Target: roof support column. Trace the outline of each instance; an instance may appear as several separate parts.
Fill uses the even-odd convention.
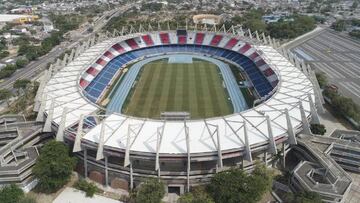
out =
[[[84,153],[83,151],[84,157],[84,177],[87,178],[88,177],[88,173],[87,160],[87,149],[88,148],[84,147]]]
[[[270,117],[267,115],[266,117],[268,130],[269,142],[269,152],[273,154],[273,155],[277,154],[277,149],[275,141],[273,136],[273,132],[272,130]]]
[[[55,99],[53,99],[51,100],[50,109],[48,110],[48,114],[44,125],[43,132],[52,132],[52,121],[54,112],[55,104]]]
[[[81,113],[78,126],[76,135],[73,148],[73,152],[77,152],[81,151],[81,141],[83,133],[83,125],[84,115],[82,114]]]
[[[245,150],[246,154],[245,155],[245,159],[250,162],[252,162],[252,157],[250,144],[248,139],[248,135],[247,124],[245,120],[244,122],[244,127],[243,125],[244,131],[244,136],[245,146]]]
[[[46,106],[47,94],[45,93],[42,94],[41,104],[40,104],[36,120],[38,122],[43,122],[44,120],[44,111]]]
[[[285,109],[285,113],[287,122],[287,126],[288,138],[287,142],[291,145],[296,145],[297,143],[296,137],[295,135],[291,121],[290,115],[289,114],[288,109]]]
[[[299,105],[301,116],[303,127],[303,132],[306,134],[312,135],[311,131],[310,130],[310,126],[308,120],[306,116],[305,111],[303,107],[302,101],[299,101]]]
[[[253,36],[250,29],[248,29],[249,38],[252,39],[253,39]]]
[[[133,179],[133,169],[131,161],[129,164],[130,172],[130,189],[133,189],[134,188]]]
[[[257,30],[255,31],[256,39],[259,41],[261,41],[260,38],[258,31]]]
[[[311,120],[311,124],[320,124],[320,121],[316,108],[312,99],[312,97],[310,93],[308,93],[308,96],[310,107],[312,119]]]
[[[100,160],[104,158],[103,150],[104,146],[104,142],[105,130],[105,121],[103,121],[101,125],[100,136],[98,146],[96,157],[96,160]]]
[[[268,42],[266,38],[265,33],[262,33],[263,42],[264,44],[268,44]]]
[[[105,176],[105,186],[108,187],[109,185],[108,169],[108,156],[103,157],[105,158],[104,162]]]
[[[185,132],[186,139],[187,155],[187,192],[190,192],[190,180],[191,164],[190,147],[189,134],[189,128],[186,126],[186,122],[184,122]]]
[[[218,164],[220,168],[223,168],[222,154],[221,149],[220,137],[218,129],[218,126],[216,126],[216,130],[217,142],[218,158]]]
[[[67,113],[68,111],[67,107],[64,107],[63,110],[61,120],[59,125],[58,128],[56,136],[56,140],[59,141],[63,142],[64,140],[64,136],[63,138],[64,134],[65,126]]]

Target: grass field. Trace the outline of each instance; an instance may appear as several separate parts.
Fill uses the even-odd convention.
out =
[[[191,119],[204,118],[232,114],[232,105],[228,98],[227,93],[222,84],[222,79],[219,73],[217,66],[206,61],[194,60],[192,64],[180,63],[174,63],[168,64],[167,60],[159,60],[147,64],[143,67],[136,85],[132,92],[128,96],[128,98],[122,110],[123,113],[139,117],[159,118],[161,112],[168,111],[186,111],[191,113]]]

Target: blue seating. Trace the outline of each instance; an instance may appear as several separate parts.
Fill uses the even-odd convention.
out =
[[[249,77],[260,96],[264,96],[270,92],[273,88],[267,79],[252,60],[238,52],[221,48],[209,46],[199,45],[163,45],[159,46],[155,46],[138,49],[128,52],[122,54],[116,57],[109,62],[103,69],[91,82],[85,89],[86,93],[85,94],[90,101],[96,102],[99,97],[119,69],[121,69],[123,65],[132,61],[137,58],[149,56],[159,54],[179,52],[203,54],[212,55],[232,61],[242,67]]]

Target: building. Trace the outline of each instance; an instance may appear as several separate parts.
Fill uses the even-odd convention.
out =
[[[292,55],[279,48],[276,41],[257,32],[243,31],[234,34],[196,30],[159,31],[147,32],[143,30],[139,32],[107,38],[92,38],[51,67],[41,83],[36,99],[35,109],[38,113],[37,121],[45,121],[44,132],[57,131],[57,140],[66,142],[82,161],[81,171],[84,175],[105,185],[115,187],[120,184],[123,189],[135,188],[146,177],[159,177],[167,184],[167,190],[182,193],[189,190],[191,186],[207,183],[215,173],[233,167],[239,167],[250,172],[255,166],[255,159],[270,165],[279,148],[284,151],[296,143],[295,135],[302,131],[309,132],[309,122],[318,123],[316,108],[322,109],[319,91],[313,71]],[[138,118],[119,113],[106,114],[101,106],[101,98],[109,88],[121,69],[137,61],[156,56],[182,52],[190,54],[200,54],[204,57],[222,59],[243,67],[259,98],[255,106],[243,111],[225,116],[205,119],[173,121]],[[107,77],[94,77],[110,70],[114,71]],[[90,87],[97,86],[96,91],[92,91]],[[117,63],[116,67],[110,64]]]
[[[0,14],[0,23],[10,23],[21,24],[30,23],[38,20],[39,18],[39,16],[35,15],[26,15],[8,14]]]

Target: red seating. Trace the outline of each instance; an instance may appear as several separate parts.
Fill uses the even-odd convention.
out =
[[[265,61],[261,59],[262,60],[260,60],[254,63],[258,66],[256,67],[259,67],[263,65],[267,63]]]
[[[159,33],[160,39],[162,43],[163,44],[169,44],[170,43],[170,39],[168,33],[160,33],[160,35]]]
[[[104,53],[104,57],[105,56],[110,59],[112,59],[114,56],[111,52],[107,51]]]
[[[118,44],[116,44],[111,47],[120,53],[124,52],[126,50]]]
[[[146,45],[150,46],[154,45],[154,43],[150,35],[146,35],[142,36],[142,38]]]
[[[280,81],[276,80],[272,82],[271,83],[272,87],[275,87],[278,83]]]
[[[204,39],[205,35],[204,33],[196,33],[195,40],[195,44],[202,44]]]
[[[98,64],[104,66],[106,63],[106,61],[100,58],[95,62]]]
[[[260,55],[256,52],[253,53],[248,57],[253,60]]]
[[[238,52],[241,52],[239,53],[243,54],[248,51],[251,47],[250,45],[246,43],[245,45],[240,48]]]
[[[263,71],[265,76],[268,77],[274,74],[274,71],[270,68],[266,69],[265,71]]]
[[[181,44],[186,44],[187,37],[184,35],[180,35],[182,36],[178,36],[178,43]]]
[[[96,68],[90,67],[89,70],[88,68],[86,72],[91,75],[95,76],[98,72],[98,70],[94,69]]]
[[[84,88],[89,84],[89,82],[82,78],[80,80],[80,85],[83,89]]]
[[[131,49],[138,49],[139,47],[135,40],[133,39],[127,39],[125,42],[128,44]]]
[[[222,39],[224,37],[221,35],[215,35],[212,39],[210,43],[211,46],[217,46]]]
[[[230,49],[231,49],[237,44],[239,40],[238,40],[235,38],[231,38],[225,46],[225,48]]]

